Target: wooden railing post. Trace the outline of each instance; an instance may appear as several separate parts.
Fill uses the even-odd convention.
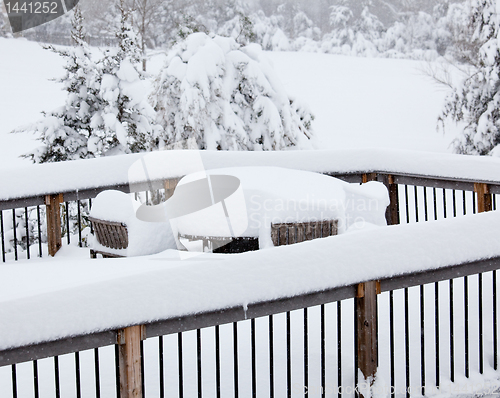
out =
[[[388,190],[390,203],[386,210],[386,217],[387,225],[396,225],[400,223],[399,204],[398,184],[394,183],[394,179],[393,175],[380,175],[378,179],[381,182],[386,186]]]
[[[474,183],[474,190],[477,194],[478,200],[478,212],[480,213],[490,211],[492,210],[492,197],[489,191],[488,184],[482,183]]]
[[[173,194],[176,187],[180,179],[179,178],[175,178],[173,179],[169,179],[164,181],[165,197],[165,199],[169,199]]]
[[[145,326],[138,325],[125,328],[119,331],[118,335],[119,353],[120,387],[120,398],[142,398],[142,379],[140,343],[145,337]]]
[[[379,175],[376,173],[366,173],[362,175],[362,183],[366,183],[372,181],[378,181],[383,183],[387,187],[389,195],[390,203],[386,210],[386,217],[387,225],[395,225],[400,223],[399,207],[399,203],[398,184],[394,183],[394,179],[393,175],[385,175],[383,174]]]
[[[60,205],[63,201],[63,194],[57,194],[55,195],[46,195],[45,200],[46,209],[47,227],[48,254],[53,257],[62,246],[61,227],[60,210]]]
[[[358,368],[362,373],[366,381],[373,385],[377,369],[377,353],[378,349],[377,332],[377,296],[380,292],[380,284],[377,280],[358,284],[358,290],[356,300],[356,304],[357,316],[356,320],[357,336],[357,342]]]
[[[362,183],[366,183],[372,181],[377,181],[377,174],[375,173],[366,173],[362,175]]]

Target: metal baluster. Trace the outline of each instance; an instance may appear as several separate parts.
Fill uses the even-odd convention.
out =
[[[409,213],[409,204],[408,191],[408,187],[409,186],[405,185],[405,199],[406,217],[406,222],[409,223],[409,218],[410,220]]]
[[[287,374],[287,398],[291,398],[292,390],[292,385],[291,381],[292,377],[291,378],[292,373],[291,364],[291,319],[289,310],[286,314],[286,335],[287,357],[287,368],[286,366]]]
[[[337,301],[337,358],[338,372],[337,376],[338,386],[338,398],[342,398],[342,339],[341,316],[341,301]],[[322,376],[323,378],[322,382],[323,390],[323,397],[325,397],[326,391],[325,392],[326,386],[325,379],[324,362],[323,365],[323,372]],[[323,327],[322,341],[323,343],[323,350],[324,348],[324,344],[325,332]],[[324,306],[323,308],[323,314],[322,312],[323,320],[324,324]]]
[[[453,286],[454,282],[452,278],[449,282],[449,288],[450,296],[449,300],[450,316],[450,378],[451,382],[455,382],[455,378],[454,347],[454,299]]]
[[[66,221],[67,239],[67,243],[69,246],[70,242],[70,224],[69,219],[70,221],[69,210],[69,203],[67,202],[65,202],[65,207]]]
[[[446,191],[443,187],[442,192],[443,190],[443,214],[444,218],[447,218],[447,208],[446,195]]]
[[[473,207],[472,211],[473,209],[473,214],[476,214],[476,193],[474,192],[472,192],[472,199]]]
[[[141,375],[142,393],[142,397],[145,398],[146,393],[145,392],[145,373],[144,354],[144,346],[143,341],[141,338],[140,345],[140,351],[141,371]]]
[[[159,370],[160,392],[160,398],[164,398],[165,394],[165,385],[164,364],[164,351],[163,336],[159,336]]]
[[[2,252],[2,261],[5,262],[6,262],[5,242],[4,238],[4,234],[3,215],[3,211],[0,211],[0,232],[1,236]]]
[[[29,222],[28,209],[29,208],[25,207],[25,226],[27,251],[27,259],[30,259],[30,248],[29,229]]]
[[[480,374],[483,374],[483,362],[484,358],[483,351],[484,347],[483,334],[483,275],[481,272],[478,276],[478,307],[479,313],[478,311],[479,321],[479,370]]]
[[[80,357],[79,352],[75,352],[75,370],[76,390],[76,396],[77,398],[81,398],[81,378],[80,361]]]
[[[94,360],[95,380],[95,388],[96,398],[100,398],[100,379],[99,360],[99,353],[98,348],[94,348]]]
[[[463,192],[463,215],[466,215],[466,193],[465,191],[461,191]]]
[[[437,220],[438,218],[437,205],[436,188],[433,188],[433,206],[434,220]]]
[[[394,294],[392,290],[389,293],[389,308],[390,312],[389,325],[390,361],[390,376],[391,396],[395,397],[395,363],[394,330]]]
[[[35,398],[39,398],[39,391],[38,368],[38,364],[37,360],[34,360],[33,363],[33,368],[34,392],[34,396]]]
[[[77,200],[77,213],[78,225],[79,247],[82,247],[82,228],[81,209],[81,204],[80,200]]]
[[[456,191],[454,190],[452,190],[452,195],[453,211],[453,217],[455,217],[457,216],[456,199]]]
[[[353,298],[354,306],[354,384],[355,398],[359,398],[359,394],[357,389],[358,383],[358,353],[357,348],[359,344],[358,343],[357,317],[357,298]]]
[[[420,333],[421,337],[420,341],[421,345],[420,355],[421,363],[421,394],[425,396],[425,382],[426,384],[425,377],[425,317],[424,294],[424,285],[420,285]]]
[[[40,206],[37,206],[37,219],[38,237],[39,255],[40,259],[42,256],[42,241],[41,224]]]
[[[216,394],[217,398],[221,398],[221,379],[220,358],[220,329],[219,325],[215,325],[215,350],[216,358],[215,356],[216,364]]]
[[[303,312],[304,320],[304,392],[305,398],[307,398],[309,387],[309,364],[308,341],[308,309],[304,307],[304,314]]]
[[[414,190],[415,204],[415,218],[416,222],[419,222],[418,201],[418,193],[417,186],[414,186]]]
[[[468,379],[469,375],[469,341],[468,318],[468,276],[464,276],[464,312],[465,346],[465,375]]]
[[[257,393],[256,378],[256,339],[255,324],[255,320],[253,317],[251,320],[251,345],[252,367],[251,371],[252,387],[252,398],[256,398]]]
[[[179,381],[179,398],[183,398],[183,394],[184,390],[183,389],[183,351],[182,334],[180,331],[178,334],[178,361]]]
[[[274,344],[273,321],[273,315],[269,315],[269,356],[270,378],[270,398],[274,398]]]
[[[119,355],[120,357],[119,351],[120,349],[118,344],[115,344],[115,380],[116,398],[120,398],[121,394],[120,387],[120,372]]]
[[[12,379],[12,396],[13,398],[17,398],[18,394],[17,393],[17,371],[16,366],[14,363],[11,367]]]
[[[408,288],[404,288],[405,311],[405,352],[406,384],[406,397],[409,398],[410,396],[410,369],[409,346],[409,305],[408,292]]]
[[[435,346],[436,364],[435,362],[436,368],[435,370],[436,374],[436,386],[439,387],[440,385],[440,350],[439,327],[439,282],[435,282]]]
[[[16,216],[15,209],[12,209],[13,225],[13,229],[14,247],[15,258],[16,262],[18,260],[17,241],[17,235],[16,220]]]
[[[425,221],[428,221],[428,209],[427,192],[427,187],[423,187],[424,197],[424,211]]]
[[[320,361],[321,371],[320,369],[321,375],[321,398],[325,398],[325,384],[326,380],[325,367],[325,360],[326,362],[325,355],[325,306],[323,303],[320,307]],[[340,370],[340,365],[338,367]]]
[[[497,288],[497,270],[492,271],[493,275],[493,313],[493,345],[494,355],[493,353],[494,359],[494,370],[497,370],[498,366],[498,342],[497,319],[497,300],[496,296]]]
[[[88,200],[89,204],[89,213],[92,207],[92,199],[90,199]],[[90,224],[91,234],[94,234],[93,224],[91,222]]]
[[[59,364],[59,360],[58,356],[54,356],[54,364],[55,384],[55,390],[56,398],[60,398],[60,379]]]
[[[239,382],[238,359],[238,327],[237,322],[233,322],[233,359],[234,381],[234,394],[235,398],[238,398],[239,394]]]

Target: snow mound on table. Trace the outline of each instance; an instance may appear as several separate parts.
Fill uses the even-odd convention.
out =
[[[93,202],[91,212],[91,217],[105,221],[118,222],[125,224],[127,228],[129,243],[127,249],[111,249],[100,244],[94,236],[92,247],[95,250],[99,250],[123,256],[138,256],[158,253],[165,250],[177,248],[170,224],[166,222],[151,223],[138,220],[135,215],[136,209],[141,205],[129,195],[119,191],[111,190],[100,192]]]
[[[338,179],[321,174],[275,167],[240,167],[209,170],[208,175],[231,175],[239,178],[244,199],[244,209],[234,203],[240,201],[240,189],[225,200],[230,223],[241,225],[241,217],[247,217],[248,225],[245,231],[235,236],[259,237],[259,244],[261,248],[272,246],[270,230],[273,223],[308,222],[330,220],[338,220],[339,233],[345,232],[352,224],[364,222],[376,225],[386,225],[385,213],[389,200],[387,190],[383,184],[376,182],[371,182],[363,185],[347,183]],[[174,229],[182,235],[230,237],[230,228],[221,202],[210,207],[174,220]],[[178,184],[182,185],[203,178],[206,173],[193,173],[183,178]],[[231,209],[238,209],[237,213]]]

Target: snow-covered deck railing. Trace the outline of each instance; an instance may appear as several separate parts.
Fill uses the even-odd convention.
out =
[[[491,184],[491,193],[500,193],[500,159],[496,158],[410,151],[373,149],[374,150],[348,150],[257,152],[199,151],[203,165],[207,169],[246,166],[273,166],[311,171],[340,176],[352,176],[354,180],[360,180],[356,176],[367,173],[389,174],[395,176],[397,184],[424,178],[430,186],[441,186],[443,182],[458,189],[469,189],[475,182]],[[50,164],[34,165],[1,171],[0,176],[0,209],[12,208],[13,202],[19,207],[43,204],[45,195],[64,193],[66,200],[86,199],[94,197],[99,191],[111,188],[128,191],[132,182],[137,189],[150,189],[148,181],[130,181],[129,170],[134,163],[146,157],[148,162],[149,180],[157,182],[172,179],[177,179],[193,171],[193,151],[161,151],[156,153],[135,154]]]
[[[500,212],[490,212],[437,222],[411,224],[356,232],[294,245],[236,255],[217,255],[207,254],[188,260],[179,261],[176,252],[169,251],[153,256],[102,261],[81,259],[69,262],[67,257],[61,256],[42,264],[4,266],[2,270],[0,297],[0,366],[114,344],[125,344],[121,330],[141,325],[148,338],[265,316],[357,297],[358,344],[363,344],[363,334],[373,333],[373,325],[363,321],[374,316],[368,302],[375,299],[378,290],[384,292],[500,269]],[[360,355],[359,367],[366,376],[364,365],[371,359]],[[69,267],[73,272],[61,273]],[[376,355],[374,347],[367,348]]]
[[[80,215],[80,201],[93,198],[103,190],[112,189],[128,192],[153,191],[161,189],[172,191],[181,177],[194,171],[227,167],[250,166],[276,166],[328,174],[350,182],[359,183],[375,180],[383,182],[389,189],[390,203],[385,216],[389,225],[398,224],[402,216],[408,218],[410,204],[407,189],[409,185],[415,186],[414,201],[418,208],[417,187],[443,188],[444,217],[446,217],[446,190],[452,190],[453,209],[449,209],[448,214],[455,214],[460,203],[455,201],[455,190],[463,190],[463,208],[465,213],[466,191],[473,192],[472,203],[475,211],[476,199],[478,212],[495,209],[495,194],[500,194],[500,159],[496,158],[419,152],[374,149],[370,150],[257,152],[193,151],[163,151],[59,163],[36,165],[0,172],[0,211],[21,208],[25,215],[23,223],[27,229],[22,236],[25,240],[22,250],[29,249],[29,245],[38,242],[40,255],[45,237],[41,236],[43,209],[37,208],[35,218],[29,207],[46,205],[48,240],[48,252],[53,256],[61,246],[61,234],[57,231],[70,229],[69,220],[77,219],[79,240],[82,241],[82,218],[87,216],[88,209]],[[2,257],[5,262],[6,248],[12,246],[16,260],[19,240],[13,227],[14,236],[9,238],[13,242],[10,246],[4,242],[6,238],[2,231]],[[64,208],[67,226],[60,226],[59,205],[64,202],[69,203]],[[421,218],[428,219],[426,189],[423,190],[425,214]],[[434,216],[437,217],[436,194],[434,189]],[[21,215],[13,210],[12,219]],[[71,205],[75,215],[67,212]],[[0,212],[0,220],[3,226],[4,218]],[[30,238],[29,224],[33,225]],[[21,224],[12,220],[12,226]],[[405,190],[403,198],[401,188]]]

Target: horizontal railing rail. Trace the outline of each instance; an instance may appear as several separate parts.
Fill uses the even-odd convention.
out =
[[[240,306],[178,317],[151,322],[141,326],[143,331],[137,335],[137,344],[142,345],[142,340],[177,334],[181,336],[184,332],[197,331],[200,345],[201,341],[200,330],[230,324],[236,325],[240,321],[252,320],[253,329],[255,320],[269,317],[271,323],[273,315],[286,313],[288,318],[293,311],[321,306],[323,313],[325,304],[354,299],[358,302],[359,298],[360,286],[364,286],[365,282],[348,285],[322,291],[250,304],[245,308]],[[113,345],[117,347],[115,353],[120,356],[118,347],[127,343],[124,339],[124,332],[136,326],[132,325],[123,325],[123,329],[104,331],[88,334],[0,351],[0,366],[12,365],[14,370],[16,364],[28,361],[36,361],[52,357],[57,358],[63,355]],[[383,278],[377,281],[380,290],[376,293],[391,292],[391,309],[393,305],[393,292],[404,288],[407,301],[408,288],[426,285],[485,273],[493,271],[496,281],[496,270],[500,269],[500,257],[487,259],[418,272],[404,274],[389,278]],[[358,357],[360,339],[359,334],[355,339],[354,353],[356,366],[362,369],[363,365]],[[497,365],[496,313],[494,313],[495,343],[495,370]],[[365,314],[366,319],[376,319],[378,311],[375,306],[375,314]],[[390,368],[392,373],[391,384],[394,388],[394,361]],[[125,365],[117,360],[117,372],[121,374],[119,368]],[[131,380],[127,382],[145,384],[142,378],[141,381]],[[359,315],[355,313],[355,323],[357,322],[359,331]],[[409,373],[405,384],[410,388]],[[480,312],[482,310],[483,292],[481,294]],[[144,348],[140,348],[142,353],[136,352],[137,355],[144,355]],[[481,374],[484,359],[480,358]],[[493,292],[495,304],[496,285]],[[394,345],[390,356],[394,357]],[[408,315],[405,315],[405,322],[409,321]],[[391,325],[395,322],[391,314]],[[411,367],[407,356],[407,367]],[[480,328],[484,321],[480,318]],[[390,338],[394,340],[393,330]],[[356,379],[355,386],[361,381]],[[469,363],[465,371],[469,372]],[[252,377],[256,377],[254,368]],[[340,317],[337,321],[340,328]],[[439,323],[436,317],[436,328]],[[322,388],[326,385],[323,379]],[[145,371],[143,364],[141,373]],[[287,377],[291,381],[291,373]],[[424,378],[422,386],[426,386]],[[481,347],[485,344],[480,340]],[[287,340],[290,345],[290,335]],[[141,359],[135,359],[138,364]],[[325,343],[323,330],[323,344]],[[306,329],[307,341],[309,339]],[[344,351],[342,355],[348,355]]]
[[[439,179],[443,181],[472,182],[500,185],[500,158],[406,151],[374,150],[264,152],[199,151],[200,163],[206,170],[225,167],[270,166],[281,167],[349,177],[367,173],[389,174],[425,179]],[[161,151],[150,153],[134,154],[111,157],[35,165],[5,170],[0,176],[0,205],[11,200],[20,199],[36,200],[47,195],[62,193],[90,196],[94,191],[116,187],[123,189],[131,182],[140,184],[179,178],[191,172],[193,155],[192,151],[186,151],[187,156],[180,151]],[[136,176],[130,181],[129,170],[135,163],[151,155],[153,160],[148,167],[148,180]],[[19,180],[27,183],[19,184]],[[79,199],[87,199],[80,195]]]
[[[444,218],[452,214],[456,217],[458,208],[463,208],[463,215],[467,212],[486,211],[496,209],[496,195],[500,194],[500,182],[489,180],[473,180],[466,178],[434,176],[383,171],[357,172],[342,173],[331,171],[324,171],[324,173],[351,183],[362,183],[370,181],[379,181],[385,184],[389,190],[390,202],[386,216],[388,225],[397,224],[403,219],[409,222],[409,214],[415,212],[416,221],[430,219],[427,198],[427,188],[431,188],[434,202],[434,220],[439,211],[444,212]],[[42,255],[42,241],[47,243],[49,254],[53,255],[63,244],[59,241],[53,242],[51,237],[66,236],[69,244],[71,233],[70,229],[77,230],[80,245],[82,245],[82,218],[88,218],[91,201],[101,191],[112,189],[128,193],[145,193],[146,201],[150,192],[164,192],[163,197],[169,197],[182,175],[164,180],[145,181],[128,184],[107,185],[73,191],[57,192],[53,194],[41,195],[5,200],[0,200],[0,207],[2,227],[2,254],[4,262],[9,248],[5,237],[6,229],[10,229],[9,222],[4,227],[3,212],[7,211],[8,217],[12,218],[12,227],[16,217],[20,219],[18,212],[24,211],[25,216],[22,222],[26,228],[22,249],[29,251],[29,243],[39,243],[38,256]],[[60,205],[65,204],[62,214],[56,211],[48,212],[45,208],[51,197],[59,201]],[[56,229],[62,228],[62,234],[42,235],[46,217],[46,224]],[[15,253],[14,259],[18,259],[18,247],[22,241],[14,234],[10,245]],[[443,190],[442,204],[437,202],[436,189]],[[466,202],[472,200],[472,208],[466,209]],[[28,212],[36,207],[37,217]],[[422,195],[425,203],[420,203],[417,195]],[[462,191],[462,197],[456,198],[455,193]],[[464,194],[472,191],[472,199]],[[62,217],[62,222],[57,221],[57,217]],[[418,215],[423,209],[426,214]],[[27,230],[30,223],[32,231]],[[73,209],[74,215],[67,209]],[[16,213],[9,214],[9,209]],[[409,188],[413,188],[412,192],[408,192]],[[51,214],[56,219],[50,219]],[[15,234],[17,228],[12,228]],[[80,209],[81,205],[87,208]]]
[[[500,181],[485,180],[479,179],[473,180],[465,178],[451,177],[445,177],[402,173],[394,172],[369,170],[349,173],[341,173],[333,171],[326,171],[321,173],[352,183],[362,183],[364,175],[392,176],[395,184],[421,186],[437,188],[473,191],[475,184],[485,184],[489,186],[491,194],[500,194]],[[47,195],[58,194],[62,194],[65,201],[71,201],[91,199],[95,198],[100,192],[107,190],[116,190],[128,193],[143,192],[151,189],[156,190],[164,188],[165,182],[177,182],[184,176],[180,175],[175,177],[159,180],[146,181],[132,184],[125,184],[107,185],[74,191],[63,191],[55,190],[43,195],[39,195],[20,197],[12,199],[0,199],[0,210],[4,210],[41,205],[45,204],[45,199]]]
[[[147,337],[155,337],[194,330],[287,312],[334,302],[355,298],[358,292],[358,285],[367,281],[360,281],[359,283],[301,295],[248,304],[247,309],[240,306],[156,321],[145,324]],[[111,330],[77,336],[73,336],[59,340],[12,348],[7,350],[0,351],[0,366],[35,360],[109,345],[117,344],[120,328]],[[500,269],[500,257],[493,258],[434,269],[383,278],[377,281],[380,285],[381,292],[385,292],[428,284],[483,273]],[[133,325],[123,325],[123,329]]]

